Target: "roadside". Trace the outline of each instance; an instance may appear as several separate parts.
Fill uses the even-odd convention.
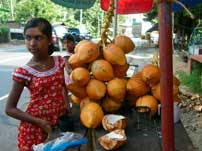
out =
[[[195,151],[202,151],[202,143],[201,145],[202,138],[201,133],[202,135],[202,117],[200,113],[198,113],[191,109],[187,108],[181,108],[180,113],[180,118],[184,126],[189,137],[196,149]],[[9,126],[9,131],[7,135],[7,130],[8,128],[4,125],[0,124],[0,128],[2,129],[2,133],[0,135],[1,141],[2,143],[0,144],[9,144],[7,145],[3,146],[8,148],[1,148],[4,150],[11,150],[15,151],[15,149],[13,149],[13,146],[16,146],[16,139],[15,139],[17,136],[16,131],[17,133],[17,126]],[[173,55],[173,69],[174,73],[176,73],[181,70],[184,70],[185,72],[186,66],[186,62],[183,61],[182,56],[178,53],[175,52]],[[151,58],[151,56],[150,55],[142,54],[137,55],[136,53],[137,57],[133,59],[135,62],[135,64],[139,64],[138,59],[142,59],[143,56],[144,58],[144,63],[149,62],[150,62]],[[10,48],[8,47],[16,46],[15,42],[13,43],[0,44],[0,48]],[[181,97],[183,103],[187,101],[187,98],[183,98],[183,95],[182,98]],[[149,48],[148,50],[146,49],[143,50],[139,49],[139,52],[145,51],[149,51]],[[23,46],[23,43],[18,43],[17,46]],[[2,117],[7,120],[12,120],[5,117]],[[58,54],[60,53],[59,51]],[[9,143],[8,141],[9,139]]]
[[[181,100],[181,103],[179,104],[180,108],[180,119],[183,124],[183,125],[195,148],[195,151],[202,151],[202,114],[200,110],[198,111],[196,111],[195,106],[202,106],[202,97],[197,94],[194,94],[190,92],[187,88],[181,85],[180,88],[180,92],[179,96]],[[185,62],[183,53],[175,53],[173,56],[173,69],[175,74],[180,71],[186,71],[187,66],[187,62]]]
[[[20,45],[24,45],[24,40],[11,40],[10,42],[6,43],[0,43],[0,47],[6,47],[12,45],[13,46]]]

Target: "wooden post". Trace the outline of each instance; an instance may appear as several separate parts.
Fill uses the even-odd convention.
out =
[[[159,33],[159,40],[160,58],[161,82],[160,80],[161,94],[161,109],[162,115],[161,113],[162,125],[162,145],[163,151],[174,151],[174,131],[173,110],[173,74],[172,53],[173,53],[172,46],[172,19],[171,2],[169,2],[165,0],[160,0],[158,7]]]

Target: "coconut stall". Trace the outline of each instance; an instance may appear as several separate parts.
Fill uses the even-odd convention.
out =
[[[70,75],[72,82],[66,86],[71,93],[70,97],[73,104],[71,116],[71,121],[66,121],[74,123],[72,132],[78,133],[88,140],[86,144],[80,145],[66,150],[97,151],[112,150],[127,151],[131,150],[144,151],[172,151],[177,150],[192,151],[193,147],[189,139],[181,122],[174,124],[173,103],[179,101],[178,95],[179,89],[179,82],[177,78],[173,76],[172,63],[172,22],[171,11],[172,0],[161,0],[157,1],[159,14],[159,55],[155,52],[151,63],[144,65],[142,69],[137,71],[130,77],[126,74],[130,65],[127,61],[126,55],[135,49],[135,44],[130,38],[125,35],[115,35],[111,40],[108,34],[110,25],[117,14],[143,13],[151,10],[153,5],[153,0],[124,0],[120,1],[116,0],[100,0],[102,9],[106,11],[99,42],[95,43],[91,41],[84,40],[78,43],[75,48],[74,53],[69,59],[69,63],[72,69],[71,75]],[[116,29],[116,23],[114,28]]]

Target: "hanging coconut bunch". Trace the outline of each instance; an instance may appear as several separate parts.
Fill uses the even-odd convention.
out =
[[[127,129],[127,118],[121,115],[117,115],[127,99],[132,107],[136,108],[140,108],[139,112],[146,112],[145,107],[149,109],[151,118],[157,113],[158,105],[161,101],[160,94],[160,69],[158,66],[158,52],[154,53],[152,64],[145,65],[142,70],[138,72],[132,77],[126,80],[125,78],[129,65],[126,58],[126,54],[134,50],[135,49],[135,45],[131,39],[124,35],[118,35],[113,39],[111,40],[108,35],[109,29],[114,13],[114,1],[110,0],[110,6],[107,12],[101,34],[101,40],[97,43],[84,40],[79,42],[74,49],[74,54],[69,59],[69,63],[72,69],[70,76],[72,82],[65,87],[72,93],[71,98],[72,102],[80,108],[80,121],[87,129],[88,147],[87,151],[92,151],[96,150],[95,143],[96,139],[95,133],[97,128],[101,126],[109,133],[99,138],[98,141],[103,148],[110,150],[116,149],[125,143],[127,139],[124,131]],[[178,92],[179,81],[174,77],[174,88],[173,96],[176,97]]]
[[[135,46],[132,40],[128,37],[124,35],[119,35],[111,40],[108,35],[109,31],[110,24],[112,23],[112,19],[114,15],[114,0],[110,0],[110,5],[105,17],[104,22],[102,29],[101,35],[101,39],[97,44],[91,41],[83,40],[79,42],[76,46],[74,50],[74,54],[69,58],[69,64],[72,69],[70,76],[72,82],[66,86],[68,90],[72,93],[71,97],[71,101],[80,108],[80,120],[83,125],[88,129],[87,136],[89,139],[89,143],[88,150],[95,150],[95,142],[94,144],[95,136],[95,129],[100,126],[102,126],[102,122],[104,115],[110,113],[117,114],[121,108],[125,100],[126,95],[126,91],[127,81],[124,79],[129,66],[128,62],[127,64],[126,54],[134,50]],[[117,148],[125,142],[126,138],[124,130],[119,131],[114,131],[119,135],[123,135],[125,139],[121,140],[117,140],[115,141],[122,142],[111,148]],[[122,128],[126,128],[125,118],[118,122],[118,125],[123,122]]]
[[[126,93],[126,87],[127,83],[124,79],[129,66],[128,62],[127,64],[126,54],[134,50],[135,46],[132,40],[128,37],[124,35],[118,35],[111,41],[108,35],[110,25],[112,22],[112,18],[114,15],[114,2],[115,1],[111,0],[109,9],[106,13],[101,35],[101,39],[97,44],[91,41],[83,40],[79,42],[76,46],[74,50],[74,54],[70,57],[69,62],[72,69],[70,76],[72,83],[68,84],[67,88],[72,94],[71,98],[73,103],[83,108],[87,104],[90,102],[95,102],[101,106],[102,110],[106,113],[116,113],[121,107],[125,99]]]

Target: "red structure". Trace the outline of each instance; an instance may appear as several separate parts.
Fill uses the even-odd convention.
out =
[[[118,3],[118,11],[117,9],[118,14],[132,14],[143,13],[147,12],[151,10],[153,5],[153,0],[119,0]],[[101,8],[106,11],[108,10],[109,6],[110,0],[100,0],[101,4]]]
[[[172,48],[172,16],[171,3],[165,0],[161,2],[160,2],[158,6],[159,28],[159,42],[160,60],[160,64],[161,78],[160,82],[161,92],[161,98],[162,98],[161,102],[162,108],[161,107],[162,114],[162,118],[161,116],[162,122],[162,143],[163,151],[174,151],[174,132],[173,111],[173,75]]]
[[[167,2],[170,0],[158,0],[159,28],[159,43],[160,59],[161,81],[160,83],[161,87],[161,93],[162,117],[161,116],[162,122],[162,145],[163,151],[174,151],[174,132],[173,109],[173,79],[172,56],[172,13],[171,2]],[[118,4],[118,8],[117,13],[120,14],[127,14],[144,13],[151,10],[153,5],[153,0],[117,0]],[[108,9],[110,0],[101,0],[101,7],[104,11]]]

